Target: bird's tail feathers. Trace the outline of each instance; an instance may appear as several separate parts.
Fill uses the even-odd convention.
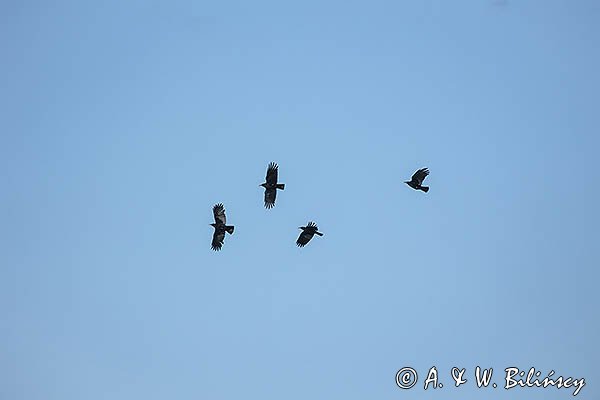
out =
[[[227,226],[225,227],[226,231],[230,234],[233,234],[234,230],[234,226]]]
[[[276,187],[278,189],[284,190],[285,186],[285,184],[277,184]]]
[[[429,187],[425,186],[421,186],[420,188],[423,192],[427,193],[429,191]]]
[[[319,236],[323,236],[323,233],[319,232],[315,232],[315,234],[317,234]]]

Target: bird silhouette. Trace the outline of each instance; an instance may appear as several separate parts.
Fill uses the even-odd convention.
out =
[[[270,209],[275,206],[275,202],[277,191],[277,189],[284,190],[285,184],[277,183],[278,177],[278,165],[272,161],[268,166],[265,180],[266,182],[259,185],[265,188],[264,198],[264,202],[265,208]]]
[[[315,234],[322,237],[324,233],[318,232],[318,228],[316,224],[311,221],[305,226],[297,228],[302,230],[296,242],[298,247],[303,247],[312,239]]]
[[[426,193],[429,191],[429,187],[425,186],[421,186],[424,180],[429,174],[429,170],[427,168],[423,168],[418,170],[412,175],[411,181],[405,181],[405,183],[409,185],[411,187],[416,190],[421,190]]]
[[[223,204],[219,203],[213,207],[213,212],[215,223],[209,224],[214,227],[214,231],[211,246],[212,250],[217,251],[221,250],[223,243],[224,243],[225,233],[233,234],[234,230],[234,226],[230,226],[226,225],[226,219],[225,210]]]

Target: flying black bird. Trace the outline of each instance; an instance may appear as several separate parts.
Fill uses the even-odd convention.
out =
[[[264,198],[265,208],[269,209],[275,207],[276,191],[277,189],[284,190],[285,184],[277,184],[278,176],[278,165],[272,161],[268,166],[266,177],[266,182],[260,185],[265,188]]]
[[[297,228],[302,230],[302,232],[297,239],[296,243],[298,247],[304,247],[313,237],[315,233],[320,236],[324,235],[320,232],[318,232],[318,228],[316,224],[312,221],[307,224],[307,226]]]
[[[233,234],[234,230],[234,226],[230,226],[226,225],[226,219],[225,210],[223,204],[219,203],[213,207],[213,211],[215,223],[209,224],[214,227],[214,231],[212,241],[211,248],[216,251],[220,250],[223,244],[225,236],[225,232]]]
[[[411,187],[416,190],[421,190],[426,193],[429,191],[429,187],[425,186],[421,186],[424,180],[429,174],[429,170],[427,168],[423,168],[418,170],[412,175],[411,181],[405,181],[405,183],[409,185]]]

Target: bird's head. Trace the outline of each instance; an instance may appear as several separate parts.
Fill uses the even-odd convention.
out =
[[[298,229],[304,230],[307,228],[305,227],[302,226],[298,227]]]
[[[266,187],[267,184],[265,183],[263,183],[258,186],[260,187]]]
[[[212,224],[208,224],[211,226],[216,227],[216,223],[210,223]]]

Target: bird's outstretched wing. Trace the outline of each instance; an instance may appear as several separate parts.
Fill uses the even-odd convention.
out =
[[[278,179],[278,166],[276,163],[272,162],[268,165],[268,167],[266,175],[266,182],[269,184],[276,184]]]
[[[275,203],[276,195],[276,189],[274,188],[272,189],[265,189],[264,200],[264,202],[265,208],[269,209],[274,207]]]
[[[297,246],[299,247],[303,247],[311,240],[314,235],[313,233],[306,231],[308,230],[303,230],[300,234],[296,242]]]
[[[216,204],[213,208],[213,212],[215,221],[215,223],[219,224],[226,224],[226,218],[225,211],[224,207],[222,203],[218,203],[220,204]]]
[[[311,230],[318,231],[318,227],[317,227],[316,223],[315,223],[311,221],[307,224],[307,227],[311,229]]]
[[[416,181],[420,185],[422,184],[424,179],[429,175],[429,171],[427,168],[424,168],[417,170],[413,175],[411,179],[413,180],[411,181]]]
[[[225,231],[221,230],[215,229],[212,240],[211,247],[212,250],[217,251],[221,250],[224,240],[225,235]]]

